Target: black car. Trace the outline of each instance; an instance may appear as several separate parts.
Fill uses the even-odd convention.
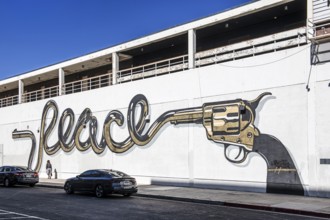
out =
[[[104,169],[98,169],[96,170],[90,170],[86,171],[79,175],[73,178],[67,179],[64,186],[64,189],[67,194],[71,194],[77,191],[82,191],[95,193],[96,197],[100,198],[108,194],[121,194],[125,196],[129,196],[133,193],[135,193],[138,191],[136,181],[134,178],[122,172],[114,170]]]
[[[36,185],[35,184],[39,182],[39,177],[38,173],[26,167],[22,166],[3,166],[1,167],[0,168],[0,184],[2,184],[7,187],[12,186],[16,184],[20,184],[29,185],[32,187]]]

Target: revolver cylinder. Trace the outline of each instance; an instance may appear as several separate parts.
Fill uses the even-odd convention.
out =
[[[203,109],[204,111],[203,124],[206,130],[208,139],[224,144],[241,146],[245,148],[245,150],[252,151],[254,140],[254,136],[258,136],[259,132],[253,124],[254,122],[254,113],[250,107],[244,101],[240,100],[230,101],[232,102],[220,103],[208,103],[204,104]]]

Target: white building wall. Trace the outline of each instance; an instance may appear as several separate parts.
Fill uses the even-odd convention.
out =
[[[329,131],[330,120],[329,113],[330,102],[329,98],[330,92],[329,82],[330,83],[329,63],[320,65],[313,66],[313,72],[316,76],[315,84],[316,96],[315,100],[316,118],[316,143],[315,162],[317,165],[315,169],[317,186],[315,190],[314,195],[319,196],[325,196],[330,197],[330,175],[329,177],[330,169],[330,162]],[[325,164],[321,164],[321,159],[327,159],[329,163]]]
[[[300,47],[234,61],[152,78],[54,98],[59,108],[59,117],[66,108],[71,108],[75,113],[76,121],[84,108],[90,108],[99,121],[99,137],[100,139],[104,119],[110,110],[119,110],[126,116],[129,102],[137,94],[143,94],[147,97],[150,107],[150,121],[153,122],[163,113],[170,110],[200,106],[207,102],[233,100],[239,98],[251,101],[264,92],[271,92],[272,96],[264,98],[257,109],[255,125],[262,134],[269,134],[277,138],[284,144],[295,163],[305,191],[310,195],[329,196],[330,176],[330,165],[320,165],[320,158],[330,158],[330,151],[328,145],[328,130],[330,119],[327,114],[330,104],[329,98],[330,92],[329,84],[330,76],[326,70],[330,64],[310,67],[309,61],[310,55],[309,44]],[[267,166],[265,161],[258,153],[251,153],[243,164],[234,164],[226,160],[223,145],[208,140],[203,125],[188,124],[178,125],[166,124],[151,142],[145,146],[134,146],[125,153],[116,154],[107,149],[99,156],[90,149],[82,153],[76,149],[66,154],[61,150],[54,155],[49,156],[44,153],[43,163],[40,171],[41,177],[45,177],[45,162],[50,159],[60,178],[66,178],[74,176],[87,169],[98,168],[110,168],[120,170],[137,177],[139,183],[157,183],[193,185],[232,189],[239,189],[266,192]],[[37,102],[26,103],[0,109],[0,145],[3,145],[3,164],[27,165],[31,142],[27,139],[12,139],[12,130],[31,130],[35,135],[39,147],[40,125],[43,108],[48,100],[35,101]],[[120,141],[129,136],[126,123],[123,127],[113,126],[112,131],[115,140]],[[49,140],[49,145],[54,144],[57,139],[57,125]],[[312,76],[311,91],[305,89],[311,69]],[[88,132],[84,131],[81,139],[86,140]],[[315,146],[310,145],[311,139],[315,140]]]

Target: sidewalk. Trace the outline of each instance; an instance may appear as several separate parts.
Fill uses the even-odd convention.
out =
[[[223,190],[205,189],[186,187],[163,186],[151,185],[142,185],[138,187],[138,192],[135,196],[184,201],[208,204],[254,209],[270,211],[289,213],[304,215],[330,218],[330,199],[325,198],[309,197],[278,194],[257,193],[249,192],[231,191]],[[36,185],[42,187],[63,188],[64,182],[66,180],[56,179],[40,179],[40,182]]]

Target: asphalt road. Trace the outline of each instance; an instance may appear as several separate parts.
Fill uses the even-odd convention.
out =
[[[7,188],[0,186],[0,220],[3,219],[187,219],[191,220],[196,219],[241,219],[266,220],[287,219],[322,219],[296,215],[291,215],[261,211],[211,205],[183,202],[165,200],[146,198],[135,196],[130,197],[116,196],[112,195],[99,199],[90,194],[76,193],[72,195],[66,195],[62,189],[36,187],[32,188],[23,186],[18,186]]]

